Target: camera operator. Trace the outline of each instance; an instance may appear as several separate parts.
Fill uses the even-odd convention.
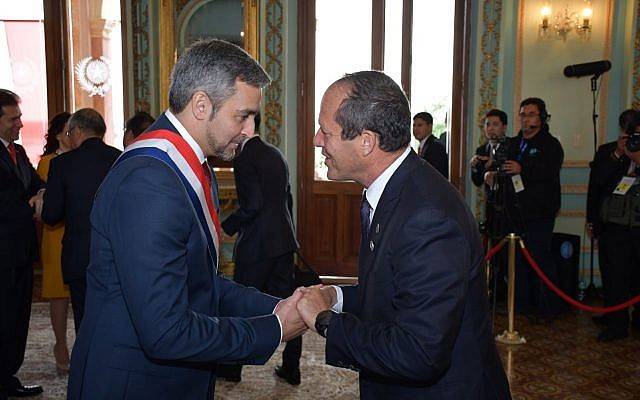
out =
[[[602,285],[603,297],[608,298],[608,290],[610,286],[608,274],[605,238],[602,234],[603,222],[600,216],[600,212],[603,200],[611,193],[611,188],[617,184],[626,171],[620,164],[629,161],[625,153],[625,147],[627,136],[625,128],[637,112],[632,109],[627,109],[621,113],[618,120],[620,132],[617,140],[599,146],[590,165],[591,171],[589,178],[589,182],[587,198],[587,213],[586,218],[588,234],[598,242],[598,263]],[[606,324],[607,315],[592,317],[596,323]]]
[[[598,234],[600,239],[600,250],[603,251],[606,259],[604,300],[605,306],[612,306],[621,303],[638,294],[640,282],[640,185],[638,181],[640,158],[640,113],[635,112],[626,126],[625,134],[620,136],[612,151],[611,144],[601,146],[592,166],[590,184],[603,195],[599,205],[599,220],[601,226],[595,225],[594,233]],[[606,328],[598,335],[598,341],[609,342],[627,337],[630,319],[628,309],[608,314],[606,318]],[[640,328],[640,307],[634,306],[632,327]],[[594,200],[593,196],[590,204],[593,209]],[[608,154],[603,154],[608,150]]]
[[[557,283],[557,269],[551,253],[551,244],[556,215],[560,208],[560,169],[563,162],[564,154],[560,142],[549,133],[548,115],[544,101],[538,98],[527,98],[520,103],[519,115],[521,128],[516,137],[509,139],[508,152],[508,160],[504,162],[501,169],[508,177],[505,184],[506,204],[506,213],[509,217],[510,229],[523,236],[528,249],[543,271],[553,282]],[[517,252],[516,279],[516,307],[518,312],[530,314],[541,317],[552,317],[558,312],[559,300],[541,281],[519,252]],[[500,174],[496,173],[486,173],[485,182],[491,186]]]

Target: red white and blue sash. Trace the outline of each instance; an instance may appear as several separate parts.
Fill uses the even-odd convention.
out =
[[[197,219],[199,221],[207,241],[209,251],[215,270],[218,268],[221,230],[219,219],[213,203],[211,183],[199,161],[197,156],[186,140],[176,133],[166,130],[158,130],[140,134],[133,143],[129,145],[115,163],[116,165],[130,158],[141,156],[152,157],[163,162],[173,170],[183,184]]]

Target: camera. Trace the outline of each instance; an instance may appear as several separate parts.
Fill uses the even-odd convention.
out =
[[[496,167],[496,171],[500,174],[504,173],[503,172],[502,168],[504,164],[508,159],[509,155],[507,138],[503,136],[496,140],[496,144],[492,146],[491,151],[491,157]]]
[[[636,132],[634,133],[628,137],[626,144],[626,148],[629,152],[633,153],[634,152],[640,151],[640,132]]]

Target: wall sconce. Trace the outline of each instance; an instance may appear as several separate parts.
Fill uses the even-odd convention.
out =
[[[552,37],[552,33],[555,33],[555,37],[566,41],[568,34],[575,29],[576,34],[586,41],[590,38],[592,23],[593,9],[590,0],[585,0],[583,8],[580,13],[570,11],[567,5],[554,16],[553,23],[551,23],[551,18],[553,11],[550,2],[545,2],[540,10],[541,20],[538,30],[539,39],[548,39]]]

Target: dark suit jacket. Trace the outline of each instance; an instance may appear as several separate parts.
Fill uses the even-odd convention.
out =
[[[154,158],[139,155],[117,164],[106,177],[97,195],[91,215],[91,260],[87,272],[86,310],[72,354],[69,387],[69,399],[197,399],[212,398],[215,381],[213,373],[217,361],[257,364],[265,363],[279,345],[280,329],[276,315],[270,315],[279,300],[217,276],[208,253],[206,240],[180,179],[167,164]],[[148,131],[166,129],[178,133],[163,114]]]
[[[62,242],[62,267],[63,277],[65,282],[75,279],[84,279],[89,261],[90,229],[89,218],[95,195],[104,178],[119,155],[121,151],[106,144],[99,138],[88,138],[76,149],[62,154],[51,161],[47,182],[47,189],[45,193],[42,218],[47,224],[53,225],[65,220],[65,230]]]
[[[328,364],[360,370],[361,399],[510,399],[509,386],[496,349],[488,313],[482,245],[474,217],[457,191],[412,151],[390,179],[377,206],[371,226],[369,239],[360,247],[358,285],[343,287],[344,302],[343,313],[334,316],[327,331],[326,358]]]
[[[298,246],[295,237],[291,212],[292,200],[287,163],[279,150],[273,145],[266,143],[257,136],[246,141],[241,152],[233,161],[236,188],[238,195],[239,208],[221,224],[227,234],[232,235],[239,232],[234,251],[235,262],[252,262],[276,257],[295,250]]]
[[[612,154],[615,150],[617,145],[617,140],[601,145],[598,149],[590,166],[589,184],[587,198],[587,222],[592,223],[594,227],[594,232],[597,237],[602,230],[602,222],[600,213],[602,204],[605,198],[612,194],[620,180],[625,176],[629,168],[631,161],[626,155],[622,155],[619,159],[614,158]]]
[[[37,255],[37,248],[33,216],[34,210],[29,206],[28,201],[44,184],[29,161],[24,148],[18,144],[15,144],[16,151],[17,165],[13,163],[4,143],[0,142],[0,269],[9,269],[30,267]]]
[[[449,179],[448,158],[445,147],[431,134],[426,140],[423,151],[421,157],[431,164],[434,167],[446,178]]]

